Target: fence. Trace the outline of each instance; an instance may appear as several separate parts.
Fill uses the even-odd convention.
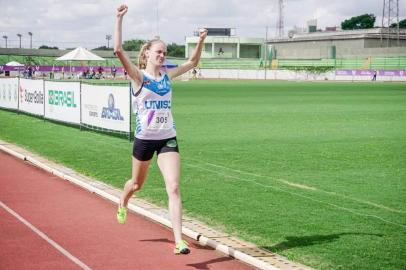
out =
[[[17,78],[0,78],[0,108],[15,110],[42,117],[46,119],[73,124],[92,129],[96,129],[110,132],[126,134],[130,139],[131,131],[131,95],[130,86],[95,85],[79,82],[64,82],[41,80],[36,80]]]

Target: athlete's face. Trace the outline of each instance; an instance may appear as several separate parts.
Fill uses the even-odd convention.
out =
[[[147,52],[148,61],[152,64],[157,66],[157,65],[161,66],[164,62],[167,52],[166,45],[162,42],[156,42],[152,44],[150,48]]]

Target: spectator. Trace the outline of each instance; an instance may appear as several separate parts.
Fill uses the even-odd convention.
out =
[[[115,66],[114,64],[111,70],[111,72],[113,79],[115,79],[117,70]]]
[[[102,66],[99,66],[98,71],[97,79],[101,79],[103,76],[103,70]]]
[[[372,81],[376,81],[377,74],[377,70],[374,70],[373,74]]]
[[[194,68],[193,67],[192,74],[192,79],[197,79],[196,73],[197,75],[197,70]]]
[[[224,53],[223,49],[222,48],[221,46],[219,49],[218,55],[221,55],[219,54],[223,55]]]

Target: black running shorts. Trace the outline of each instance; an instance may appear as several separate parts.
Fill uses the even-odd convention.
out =
[[[151,160],[155,152],[157,152],[157,155],[167,152],[179,152],[178,144],[176,137],[171,138],[160,140],[146,140],[135,138],[133,146],[133,157],[141,161],[146,161]]]

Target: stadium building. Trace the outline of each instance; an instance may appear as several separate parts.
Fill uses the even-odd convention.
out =
[[[229,28],[207,28],[208,32],[202,53],[202,58],[232,58],[236,59],[243,58],[250,58],[259,59],[264,57],[264,44],[265,42],[263,38],[251,38],[239,37],[234,34],[236,30]],[[187,37],[185,44],[185,57],[188,58],[195,48],[199,38],[196,30],[193,37]]]
[[[366,69],[406,69],[406,30],[400,28],[399,37],[395,34],[391,34],[389,37],[381,32],[387,29],[375,28],[373,29],[347,30],[339,31],[331,31],[295,34],[288,38],[270,40],[267,42],[270,49],[270,53],[269,58],[272,59],[272,69],[306,66],[329,66],[337,68]]]
[[[406,29],[400,29],[399,44],[397,44],[397,37],[394,33],[390,37],[389,42],[385,35],[381,41],[381,28],[375,28],[373,29],[347,30],[339,31],[332,31],[295,34],[290,38],[269,40],[268,44],[272,46],[273,58],[288,59],[311,59],[334,58],[342,58],[365,57],[375,56],[386,57],[399,56],[401,55],[406,56]]]

